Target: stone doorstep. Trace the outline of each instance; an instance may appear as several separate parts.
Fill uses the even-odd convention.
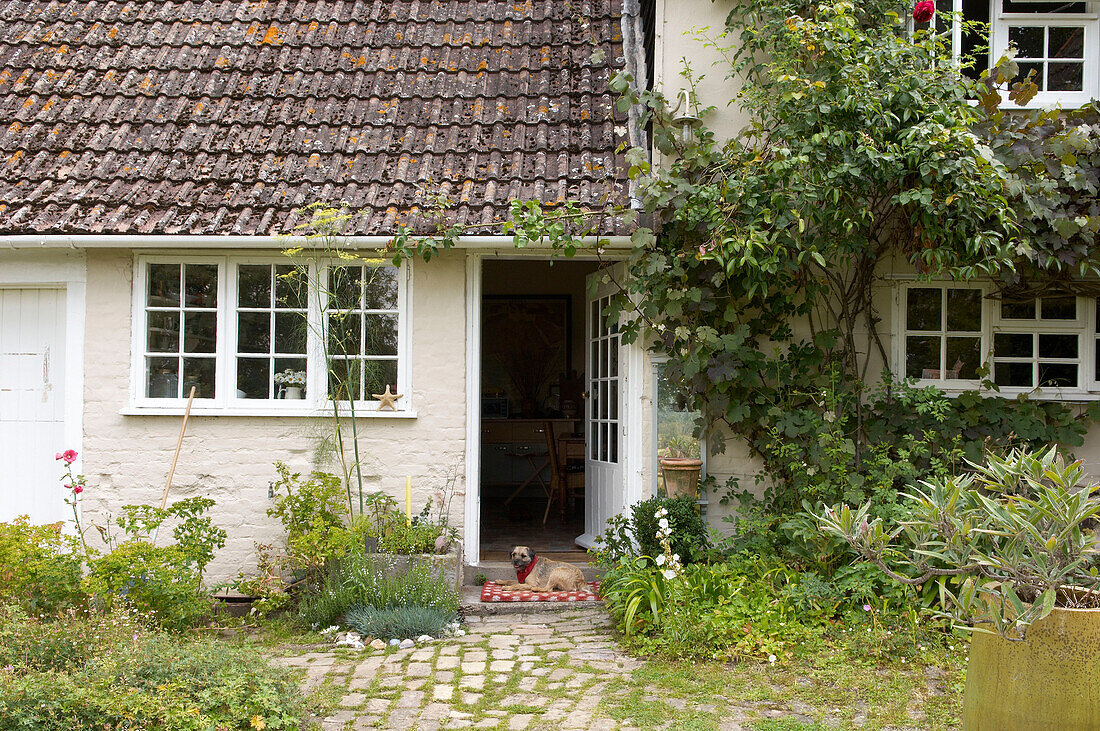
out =
[[[548,602],[480,602],[481,587],[475,586],[464,586],[460,604],[460,610],[464,616],[485,616],[511,614],[560,613],[581,609],[604,608],[604,603],[600,601]]]

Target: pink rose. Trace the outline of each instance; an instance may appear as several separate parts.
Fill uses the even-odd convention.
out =
[[[933,0],[922,0],[916,4],[913,13],[913,17],[916,22],[923,23],[930,21],[933,17],[935,13],[935,5]]]
[[[80,485],[74,485],[73,490],[74,494],[78,494],[82,493],[83,489],[84,488]]]
[[[75,450],[70,449],[63,452],[60,452],[55,455],[55,460],[63,460],[66,465],[72,464],[76,459],[78,454]]]

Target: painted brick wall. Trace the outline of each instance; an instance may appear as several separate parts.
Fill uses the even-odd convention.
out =
[[[411,306],[412,408],[419,414],[416,419],[360,419],[360,450],[365,455],[364,474],[368,489],[382,489],[404,502],[404,476],[412,476],[414,512],[418,511],[433,490],[442,486],[450,467],[463,461],[465,446],[465,361],[464,254],[456,251],[428,264],[414,263]],[[85,516],[97,523],[124,504],[159,504],[180,425],[179,416],[123,416],[118,413],[129,402],[133,253],[127,250],[89,252],[87,259],[87,320],[83,467],[89,483],[84,502]],[[276,477],[272,462],[282,459],[299,472],[314,468],[318,443],[331,425],[325,418],[276,417],[192,416],[184,439],[170,500],[199,495],[216,499],[215,522],[229,533],[227,543],[209,567],[207,580],[212,583],[233,579],[240,570],[255,567],[254,544],[280,541],[281,525],[266,516],[269,482]],[[450,514],[451,524],[462,528],[464,483],[460,473]],[[322,469],[337,472],[336,465],[321,464]]]

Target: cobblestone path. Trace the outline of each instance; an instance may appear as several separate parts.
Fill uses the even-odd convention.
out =
[[[510,729],[619,729],[619,724],[596,713],[609,679],[631,673],[640,663],[617,650],[606,613],[599,609],[581,609],[562,612],[510,614],[466,618],[468,634],[405,650],[316,652],[276,660],[281,665],[306,668],[305,691],[310,692],[328,684],[342,694],[339,711],[322,721],[324,729],[444,729],[468,727]]]

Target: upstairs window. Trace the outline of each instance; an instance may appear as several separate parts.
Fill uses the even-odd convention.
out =
[[[1011,44],[1016,46],[1021,79],[1034,72],[1033,80],[1040,91],[1028,106],[1041,107],[1078,107],[1100,96],[1100,2],[1034,2],[1030,0],[937,0],[937,14],[930,23],[919,27],[932,27],[941,32],[950,34],[951,47],[956,57],[967,56],[976,61],[971,72],[976,77],[1003,56]],[[964,33],[960,25],[947,21],[954,12],[967,20],[989,24],[989,39],[978,33]]]

